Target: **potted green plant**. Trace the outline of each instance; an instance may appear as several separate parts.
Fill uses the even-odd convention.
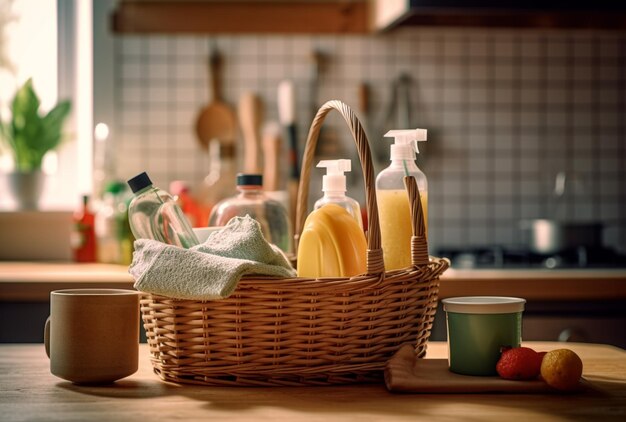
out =
[[[0,139],[3,145],[10,150],[14,161],[14,171],[9,176],[9,186],[19,207],[25,209],[33,209],[37,207],[43,186],[43,178],[41,167],[45,155],[58,147],[62,140],[64,122],[70,112],[70,102],[66,100],[60,102],[46,114],[39,113],[40,101],[33,87],[32,79],[28,79],[18,90],[11,104],[11,118],[7,123],[0,119]]]

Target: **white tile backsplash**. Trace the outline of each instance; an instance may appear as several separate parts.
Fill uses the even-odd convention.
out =
[[[591,192],[578,197],[569,217],[602,219],[611,227],[610,244],[626,250],[626,68],[626,35],[620,32],[563,30],[543,31],[504,29],[408,28],[377,36],[202,36],[124,35],[116,41],[115,129],[118,173],[131,177],[145,169],[162,188],[168,188],[170,180],[183,179],[198,182],[208,173],[208,158],[195,138],[194,126],[198,111],[213,97],[209,89],[207,61],[211,46],[216,45],[224,57],[222,93],[225,101],[235,108],[241,93],[255,90],[264,100],[266,120],[277,119],[276,92],[280,79],[291,78],[296,85],[298,131],[302,145],[312,118],[312,106],[334,97],[345,101],[361,114],[356,86],[361,82],[369,83],[371,112],[366,123],[371,142],[386,142],[377,137],[397,124],[394,119],[387,120],[392,82],[402,71],[411,75],[411,126],[429,128],[429,144],[420,160],[429,173],[432,246],[496,243],[504,245],[518,242],[517,219],[543,216],[549,208],[554,177],[557,171],[577,172],[590,179]],[[311,99],[312,49],[324,51],[326,64],[320,73],[319,97]],[[326,132],[337,136],[344,149],[353,148],[340,119],[328,119]]]

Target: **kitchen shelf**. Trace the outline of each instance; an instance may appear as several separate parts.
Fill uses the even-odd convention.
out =
[[[182,1],[126,0],[119,3],[112,17],[112,28],[115,33],[125,34],[140,33],[187,33],[191,34],[230,33],[272,33],[363,34],[368,32],[368,9],[366,0],[334,1],[330,2],[308,1],[273,1],[269,2],[249,1]]]

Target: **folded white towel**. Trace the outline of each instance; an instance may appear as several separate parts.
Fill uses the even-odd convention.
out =
[[[242,276],[249,274],[283,277],[293,277],[297,274],[281,250],[264,239],[259,223],[247,215],[246,217],[235,217],[222,229],[211,233],[204,243],[188,249],[181,248],[154,240],[140,239],[135,241],[135,250],[129,271],[135,280],[134,288],[141,291],[179,299],[210,300],[228,297],[235,289]]]

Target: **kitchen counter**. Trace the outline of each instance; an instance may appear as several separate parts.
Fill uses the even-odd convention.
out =
[[[84,264],[60,262],[0,262],[0,302],[45,302],[49,301],[50,292],[54,290],[76,288],[110,288],[133,289],[133,280],[129,273],[127,266],[107,264]]]
[[[449,268],[441,278],[439,298],[458,296],[490,295],[522,297],[528,300],[548,301],[611,300],[619,300],[626,299],[626,269],[459,269]]]
[[[51,375],[43,345],[0,345],[0,406],[3,421],[74,421],[97,420],[117,421],[182,420],[273,421],[375,421],[462,420],[470,417],[474,420],[604,420],[626,420],[626,351],[611,346],[573,343],[567,346],[577,352],[584,362],[584,376],[591,382],[593,389],[574,395],[562,394],[392,394],[381,384],[317,387],[250,388],[182,386],[162,382],[152,371],[147,345],[140,345],[139,371],[133,375],[108,386],[77,386]],[[440,342],[430,342],[427,358],[447,357],[447,344]],[[562,346],[558,343],[530,342],[524,344],[539,350],[550,350]]]
[[[531,300],[615,300],[626,299],[626,269],[495,269],[473,270],[449,269],[442,276],[440,288],[440,298],[471,295],[486,295],[519,296]],[[50,291],[58,289],[75,288],[115,288],[132,289],[133,281],[126,266],[101,264],[52,263],[38,262],[0,262],[0,301],[43,302],[48,301]]]

